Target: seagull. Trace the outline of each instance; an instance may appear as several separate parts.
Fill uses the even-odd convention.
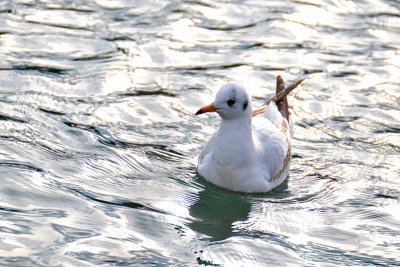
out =
[[[223,188],[237,192],[256,193],[267,192],[281,184],[288,176],[292,153],[291,142],[293,131],[289,123],[290,115],[288,108],[287,94],[298,86],[304,79],[298,81],[286,88],[282,77],[278,75],[276,83],[276,95],[259,108],[253,110],[251,97],[243,86],[235,83],[227,83],[219,89],[212,104],[202,107],[195,115],[211,112],[216,112],[222,119],[219,128],[211,137],[199,156],[198,161],[198,172],[205,180]]]

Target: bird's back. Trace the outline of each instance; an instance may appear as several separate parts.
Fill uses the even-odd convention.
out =
[[[266,112],[258,116],[253,118],[253,139],[257,148],[257,153],[261,163],[268,171],[268,175],[264,176],[271,182],[284,179],[283,175],[289,168],[289,164],[291,156],[291,138],[287,120],[282,115],[279,111],[275,103],[271,102],[268,106]]]

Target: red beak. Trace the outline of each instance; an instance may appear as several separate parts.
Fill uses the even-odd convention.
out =
[[[198,110],[195,115],[198,115],[209,112],[216,112],[216,108],[212,105],[214,104],[210,104],[210,105],[205,106]]]

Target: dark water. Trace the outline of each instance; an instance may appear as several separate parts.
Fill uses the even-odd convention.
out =
[[[137,1],[7,0],[0,3],[0,266],[198,266],[394,266],[400,264],[400,4],[396,1],[371,0],[237,1]],[[273,192],[259,195],[234,194],[209,185],[196,175],[196,157],[220,121],[216,116],[193,117],[194,112],[212,99],[212,92],[229,80],[246,85],[258,104],[273,93],[275,78],[279,73],[289,82],[306,76],[306,82],[289,98],[295,123],[294,157],[288,182]]]

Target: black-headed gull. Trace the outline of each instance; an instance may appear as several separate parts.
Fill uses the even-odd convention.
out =
[[[208,181],[218,186],[231,190],[241,192],[266,192],[274,188],[283,182],[289,174],[289,168],[291,157],[291,133],[289,125],[289,115],[288,104],[286,95],[304,80],[300,80],[285,89],[282,77],[278,75],[276,95],[263,106],[253,111],[251,97],[243,87],[237,84],[229,83],[220,88],[213,103],[200,109],[196,115],[208,112],[217,112],[222,119],[220,126],[203,149],[198,160],[198,173]]]

